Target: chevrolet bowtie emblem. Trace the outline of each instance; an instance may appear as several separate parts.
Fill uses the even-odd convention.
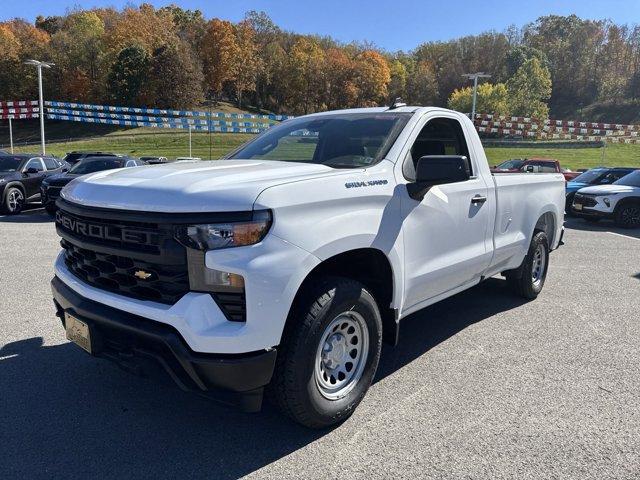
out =
[[[137,270],[139,271],[135,271],[134,276],[142,280],[146,280],[150,278],[152,275],[151,273],[141,270]]]

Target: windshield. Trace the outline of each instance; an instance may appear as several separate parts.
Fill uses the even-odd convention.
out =
[[[383,158],[412,114],[408,113],[381,112],[322,115],[291,120],[268,130],[249,143],[234,152],[227,158],[238,159],[257,159],[302,162],[327,165],[336,168],[354,168],[370,166]]]
[[[614,182],[615,185],[622,185],[636,187],[640,187],[640,170],[637,170],[629,174]]]
[[[575,182],[590,184],[595,183],[603,174],[608,171],[604,169],[592,169],[588,171],[581,174],[573,179],[574,183]]]
[[[94,159],[85,159],[74,165],[69,171],[70,174],[74,174],[81,175],[95,172],[105,170],[119,168],[123,167],[123,161],[120,159],[107,159],[98,158]]]
[[[513,170],[520,169],[520,167],[524,164],[524,160],[516,159],[518,160],[509,160],[502,163],[497,166],[496,168],[502,170]]]
[[[20,167],[23,161],[23,159],[16,157],[10,157],[0,156],[0,171],[9,172],[17,171]]]

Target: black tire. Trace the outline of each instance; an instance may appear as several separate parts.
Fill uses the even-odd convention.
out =
[[[292,310],[278,354],[274,375],[267,391],[269,399],[283,412],[298,423],[311,428],[324,428],[340,423],[348,418],[363,398],[371,384],[377,369],[382,345],[382,320],[376,301],[363,284],[353,280],[339,277],[327,277],[307,288]],[[350,389],[343,397],[332,399],[327,398],[321,387],[315,369],[326,368],[323,360],[316,362],[327,334],[329,339],[335,336],[329,328],[342,315],[354,315],[368,332],[368,339],[357,340],[366,352],[366,357],[360,357],[359,363],[351,368],[361,373],[357,379],[349,381]],[[351,355],[355,349],[348,353],[344,350],[344,357],[348,361],[347,354]],[[353,337],[346,345],[350,348]],[[358,375],[353,372],[352,379]]]
[[[504,273],[508,282],[516,294],[527,299],[535,299],[541,291],[545,283],[549,262],[549,248],[548,239],[546,233],[541,231],[535,231],[528,252],[519,268]],[[534,273],[534,261],[537,261],[537,254],[543,255],[543,261],[542,265],[537,265],[540,270],[539,276]],[[541,248],[544,253],[538,253]]]
[[[54,217],[57,211],[57,207],[55,205],[51,204],[44,206],[46,212],[50,215]]]
[[[640,227],[640,201],[628,201],[616,208],[614,215],[615,222],[618,227],[625,228],[636,228]]]
[[[575,195],[575,193],[570,193],[566,198],[565,208],[565,212],[566,216],[571,217],[575,217],[575,215],[572,209],[572,205]]]
[[[15,187],[9,187],[5,189],[3,201],[2,206],[2,213],[9,215],[19,214],[22,210],[24,206],[24,193],[19,188]]]

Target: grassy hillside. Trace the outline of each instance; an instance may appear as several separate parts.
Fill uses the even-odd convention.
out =
[[[97,150],[117,152],[133,156],[152,155],[162,155],[171,158],[188,155],[188,133],[183,131],[172,131],[148,129],[136,129],[135,134],[131,131],[122,131],[112,132],[99,138],[48,144],[47,152],[61,156],[72,150]],[[640,169],[640,145],[610,144],[603,148],[578,148],[572,149],[550,148],[528,148],[524,147],[514,148],[490,147],[486,149],[490,164],[494,165],[511,158],[526,158],[537,157],[558,159],[564,167],[575,170],[579,168],[589,168],[600,165],[619,166],[636,166]],[[207,159],[216,159],[254,137],[249,134],[209,134],[205,132],[193,132],[192,137],[192,155]],[[38,147],[30,146],[16,149],[24,152],[37,151]]]

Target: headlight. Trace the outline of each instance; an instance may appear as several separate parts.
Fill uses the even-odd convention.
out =
[[[255,211],[251,220],[247,221],[223,223],[199,224],[179,227],[176,233],[177,240],[187,247],[204,251],[251,245],[260,242],[269,230],[273,219],[269,210]]]

